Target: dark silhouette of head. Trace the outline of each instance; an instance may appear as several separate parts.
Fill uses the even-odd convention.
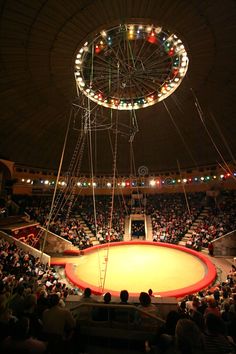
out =
[[[174,335],[175,334],[175,330],[177,323],[180,318],[180,314],[176,311],[172,310],[167,314],[166,321],[166,326],[167,334],[172,335]]]
[[[149,306],[151,302],[151,299],[148,293],[144,292],[141,292],[139,298],[140,304],[145,307]]]
[[[109,302],[110,304],[111,298],[111,294],[108,292],[104,295],[103,300],[104,298],[104,303],[108,304]]]
[[[225,335],[225,325],[223,319],[216,315],[212,313],[208,313],[205,319],[205,323],[207,331],[213,334],[220,334]]]
[[[85,288],[84,290],[84,294],[83,294],[85,298],[89,298],[91,295],[91,289],[89,288]]]
[[[60,299],[58,295],[59,294],[53,293],[55,294],[51,294],[49,298],[49,306],[52,307],[53,307],[59,304]]]
[[[153,294],[153,293],[152,289],[149,289],[148,292],[149,296],[152,296]]]
[[[195,353],[202,353],[203,345],[203,341],[201,332],[197,325],[192,321],[188,319],[184,318],[178,321],[176,326],[175,335],[177,347],[180,351],[180,352],[186,354]]]
[[[129,294],[127,290],[122,290],[120,293],[120,299],[122,303],[127,303],[129,298]]]

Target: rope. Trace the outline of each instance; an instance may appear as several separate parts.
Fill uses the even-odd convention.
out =
[[[184,194],[187,207],[189,215],[191,216],[191,211],[189,206],[188,199],[187,197],[184,183],[182,182],[182,185]],[[180,176],[181,180],[182,180],[182,176],[179,162],[177,159],[177,163]]]
[[[173,117],[165,102],[163,101],[162,101],[164,106],[166,109],[166,110],[170,117],[172,122],[178,133],[186,149],[186,150],[189,154],[189,155],[191,158],[195,166],[197,167],[197,164],[184,138],[183,135],[182,135],[180,130],[175,122]]]
[[[93,158],[93,154],[92,137],[91,122],[90,117],[91,117],[89,113],[90,111],[90,99],[88,99],[88,122],[89,142],[89,149],[90,165],[91,173],[92,193],[93,202],[94,218],[95,230],[96,240],[97,238],[97,226],[96,207],[95,189],[94,182],[94,177]],[[100,255],[98,248],[97,250],[98,261],[99,267],[99,275],[100,277],[99,282],[101,289],[102,287],[101,278],[101,274]]]
[[[50,210],[49,215],[47,220],[46,231],[44,234],[44,237],[41,251],[40,262],[42,262],[42,259],[46,242],[47,237],[51,220],[52,216],[53,208],[56,195],[57,187],[58,189],[58,184],[61,172],[62,165],[64,157],[65,149],[66,147],[69,130],[71,119],[72,114],[70,114],[67,126],[67,128],[64,141],[61,157],[56,181],[54,191]]]
[[[201,107],[196,95],[195,94],[192,88],[190,89],[193,95],[195,100],[194,103],[196,108],[201,122],[204,127],[211,142],[217,152],[225,165],[228,169],[228,170],[231,174],[234,179],[235,179],[234,175],[229,166],[225,160],[222,154],[217,146],[217,145],[214,140],[210,132],[205,123],[204,119],[204,115]]]

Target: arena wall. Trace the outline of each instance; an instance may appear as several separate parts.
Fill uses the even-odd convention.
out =
[[[41,229],[45,232],[42,233],[40,243],[42,248],[42,246],[44,241],[44,237],[46,236],[45,240],[44,251],[49,254],[51,255],[60,254],[64,252],[66,250],[71,250],[75,249],[75,248],[71,242],[49,231],[48,231],[44,228]],[[47,236],[46,234],[47,232]]]
[[[217,256],[236,256],[236,230],[231,232],[230,232],[227,234],[213,241],[212,241],[214,248],[214,255]]]

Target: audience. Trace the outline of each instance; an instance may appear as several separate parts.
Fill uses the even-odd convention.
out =
[[[0,239],[0,350],[4,353],[44,353],[48,350],[52,353],[72,352],[73,337],[80,338],[81,334],[79,330],[81,324],[89,320],[93,314],[92,307],[86,308],[87,303],[96,303],[96,298],[92,296],[90,288],[86,288],[81,299],[81,306],[77,313],[77,318],[67,308],[66,297],[70,294],[78,294],[78,289],[70,287],[60,279],[56,269],[40,263],[39,259],[24,251],[15,244]],[[146,351],[152,351],[155,347],[158,353],[203,353],[207,354],[220,353],[235,353],[236,333],[236,312],[235,308],[236,294],[236,269],[233,265],[225,281],[180,300],[178,308],[168,314],[165,324],[157,327],[158,332],[154,343],[146,342]],[[158,241],[177,243],[199,214],[203,196],[189,195],[189,202],[191,213],[184,211],[182,207],[183,201],[182,197],[176,195],[171,205],[171,197],[161,196],[154,201],[153,197],[148,197],[147,212],[152,216],[154,235]],[[153,292],[150,288],[148,292],[141,292],[137,309],[141,310],[132,317],[125,308],[129,299],[129,293],[126,289],[120,292],[120,309],[108,312],[106,307],[96,313],[96,320],[104,321],[111,320],[124,326],[127,321],[137,326],[155,328],[155,321],[152,315],[158,316],[158,307],[152,301]],[[112,241],[123,238],[124,226],[124,214],[116,209],[114,221],[111,234],[109,234],[109,206],[106,198],[101,199],[95,226],[95,219],[89,211],[85,216],[86,204],[92,204],[85,199],[77,203],[77,213],[83,216],[92,231],[100,235],[102,242]],[[214,239],[235,227],[235,211],[222,199],[209,215],[193,236],[193,244],[199,241],[200,248],[206,245]],[[76,210],[73,215],[64,223],[62,215],[52,222],[50,229],[62,236],[71,240],[80,247],[90,247],[91,243],[82,225],[76,217]],[[41,205],[38,210],[32,205],[31,214],[43,221],[50,207]],[[107,293],[104,297],[104,306],[111,306],[112,300],[111,294]],[[225,200],[230,201],[230,193]],[[44,216],[40,214],[44,209]]]

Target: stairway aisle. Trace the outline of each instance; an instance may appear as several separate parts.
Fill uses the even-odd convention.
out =
[[[208,215],[209,213],[209,207],[204,207],[203,211],[202,211],[198,217],[193,223],[190,228],[179,243],[179,245],[185,246],[187,241],[190,239],[191,239],[193,232],[195,232],[200,224],[201,224]]]

